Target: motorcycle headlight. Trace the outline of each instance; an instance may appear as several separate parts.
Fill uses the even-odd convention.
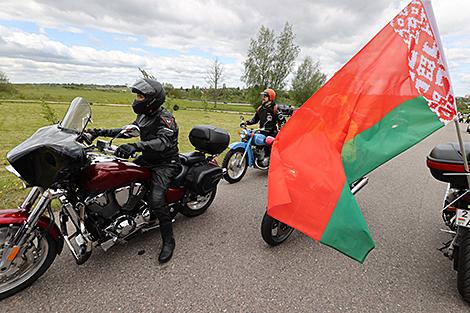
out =
[[[247,131],[243,129],[240,131],[240,137],[241,139],[245,139],[247,136]]]

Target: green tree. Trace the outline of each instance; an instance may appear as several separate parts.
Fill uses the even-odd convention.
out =
[[[296,105],[301,105],[325,83],[326,79],[326,75],[321,72],[320,69],[319,62],[314,63],[311,57],[306,57],[303,61],[299,66],[295,74],[292,82],[291,97],[294,101]]]
[[[256,39],[251,39],[247,57],[244,63],[244,73],[241,78],[249,88],[257,86],[261,89],[268,87],[272,88],[276,90],[280,90],[285,87],[285,82],[287,77],[292,71],[296,57],[298,56],[300,49],[294,42],[295,36],[291,25],[286,23],[281,33],[276,37],[275,32],[264,26],[261,26]]]
[[[7,75],[4,72],[0,71],[0,93],[9,94],[13,94],[17,91],[16,90],[10,82]]]

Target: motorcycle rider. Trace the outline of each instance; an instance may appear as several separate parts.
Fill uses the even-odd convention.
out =
[[[262,101],[261,105],[257,109],[255,114],[251,120],[241,123],[240,125],[242,128],[245,124],[250,126],[259,122],[259,127],[265,130],[261,132],[265,135],[275,137],[279,129],[283,126],[286,121],[284,116],[278,111],[278,107],[275,102],[276,94],[274,90],[270,88],[267,88],[261,93],[262,97]]]
[[[115,155],[122,158],[128,158],[137,151],[143,153],[133,162],[151,169],[152,173],[151,183],[148,197],[152,218],[158,218],[160,225],[161,236],[163,241],[161,251],[159,255],[159,263],[165,263],[171,259],[175,246],[175,240],[173,234],[172,220],[170,215],[169,208],[165,203],[165,195],[171,181],[179,173],[180,165],[178,154],[178,127],[172,114],[161,106],[165,100],[165,91],[163,87],[158,81],[148,78],[140,78],[129,89],[137,95],[131,107],[137,116],[133,124],[140,128],[140,142],[122,144],[116,150]],[[95,138],[99,136],[116,137],[122,129],[93,129],[87,131]]]

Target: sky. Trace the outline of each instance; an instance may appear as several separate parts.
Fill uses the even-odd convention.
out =
[[[115,0],[111,1],[95,0],[0,0],[0,70],[6,74],[12,83],[61,83],[128,84],[140,76],[139,67],[154,75],[162,82],[170,83],[176,87],[207,86],[207,71],[217,58],[223,69],[222,83],[230,87],[245,87],[241,79],[250,39],[255,39],[262,24],[279,34],[286,22],[290,23],[296,36],[295,41],[301,50],[294,69],[308,56],[319,62],[321,71],[329,77],[339,69],[396,15],[410,1],[396,0],[292,0],[288,1],[274,0],[249,1],[245,0],[214,1],[210,0],[153,0]],[[470,0],[433,0],[432,2],[446,55],[454,91],[457,96],[470,95]]]

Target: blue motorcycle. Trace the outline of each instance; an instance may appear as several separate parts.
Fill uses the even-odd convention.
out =
[[[241,141],[233,143],[229,145],[229,150],[223,161],[222,166],[225,170],[224,179],[230,183],[235,183],[240,181],[246,173],[248,167],[253,167],[262,170],[268,170],[270,157],[269,150],[265,149],[273,144],[274,137],[263,135],[263,129],[250,129],[245,125],[242,124],[242,128],[240,132]],[[239,117],[243,122],[244,120],[243,116]]]

